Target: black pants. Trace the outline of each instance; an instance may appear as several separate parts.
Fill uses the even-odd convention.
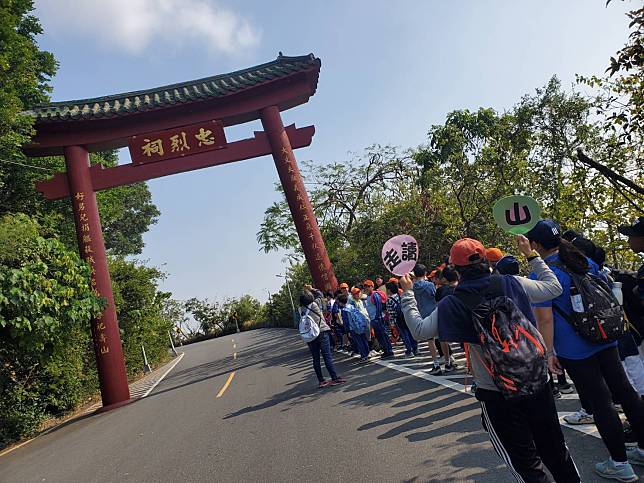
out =
[[[308,343],[309,348],[312,356],[314,369],[319,382],[324,381],[323,373],[321,368],[320,355],[321,354],[328,372],[333,380],[339,379],[338,378],[333,361],[330,343],[331,336],[330,331],[322,331],[316,339]]]
[[[580,482],[580,477],[566,445],[559,421],[552,392],[548,384],[540,393],[533,397],[514,401],[506,400],[499,392],[477,389],[476,396],[481,403],[483,424],[497,453],[504,461],[517,481],[532,483],[550,483],[551,481],[544,468],[544,463],[557,483],[572,483]]]
[[[616,347],[603,350],[588,358],[580,360],[558,358],[572,379],[583,402],[593,414],[596,426],[613,460],[622,462],[626,461],[625,442],[622,423],[612,403],[614,398],[615,402],[621,404],[627,418],[638,439],[639,448],[644,448],[644,403],[627,379]]]

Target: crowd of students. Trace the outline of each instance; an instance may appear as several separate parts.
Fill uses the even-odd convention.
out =
[[[406,358],[418,355],[418,342],[427,340],[433,363],[432,374],[439,375],[457,368],[448,343],[460,343],[467,355],[467,371],[473,375],[473,389],[481,407],[483,425],[495,449],[518,482],[551,482],[546,467],[556,482],[577,482],[581,479],[564,440],[554,399],[573,390],[569,377],[579,395],[581,409],[565,418],[569,424],[595,424],[609,454],[608,460],[595,464],[596,473],[606,478],[625,482],[638,481],[632,465],[644,465],[644,264],[637,274],[605,266],[605,252],[590,240],[573,231],[562,232],[554,220],[542,220],[524,236],[517,236],[517,256],[502,253],[498,248],[485,248],[480,241],[467,238],[455,242],[445,263],[431,271],[418,263],[412,273],[385,281],[380,277],[352,285],[341,283],[337,292],[323,294],[308,285],[300,297],[301,313],[315,311],[322,335],[309,344],[320,387],[346,382],[336,374],[331,351],[344,349],[366,361],[377,354],[383,359],[393,358],[392,341],[403,341]],[[635,253],[644,253],[644,217],[620,230]],[[324,381],[320,365],[321,352],[332,381]],[[589,315],[598,313],[602,314],[588,334]],[[627,421],[623,424],[618,413],[623,412]],[[519,275],[524,267],[528,276]]]

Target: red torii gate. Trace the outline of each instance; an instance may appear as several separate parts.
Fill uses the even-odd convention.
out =
[[[27,113],[35,119],[35,135],[24,151],[30,156],[64,155],[67,171],[37,184],[37,189],[51,200],[69,197],[72,202],[80,254],[92,267],[91,287],[108,302],[100,318],[92,321],[92,332],[104,410],[127,404],[130,396],[95,192],[101,190],[201,168],[272,154],[315,286],[330,290],[336,289],[337,282],[292,150],[310,145],[315,130],[313,126],[299,128],[283,126],[280,111],[305,103],[316,91],[321,63],[314,55],[287,58],[280,53],[275,61],[235,72],[152,89],[89,99],[68,101],[36,106]],[[89,164],[89,152],[120,148],[129,145],[133,163],[107,168]],[[260,119],[265,131],[255,132],[253,138],[227,143],[223,127]]]

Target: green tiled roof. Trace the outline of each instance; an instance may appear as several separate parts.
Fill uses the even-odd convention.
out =
[[[259,85],[305,71],[319,70],[320,62],[313,54],[295,57],[282,56],[281,52],[277,59],[271,62],[238,71],[151,89],[88,99],[55,102],[35,106],[24,113],[35,118],[36,123],[112,118],[140,112],[161,109],[178,104],[183,104],[232,95]],[[317,73],[314,81],[317,83]]]

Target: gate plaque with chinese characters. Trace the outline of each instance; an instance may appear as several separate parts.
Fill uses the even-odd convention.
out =
[[[140,164],[159,161],[225,148],[227,143],[222,123],[218,121],[210,121],[171,129],[165,131],[148,133],[131,137],[128,144],[131,157],[133,164]]]

